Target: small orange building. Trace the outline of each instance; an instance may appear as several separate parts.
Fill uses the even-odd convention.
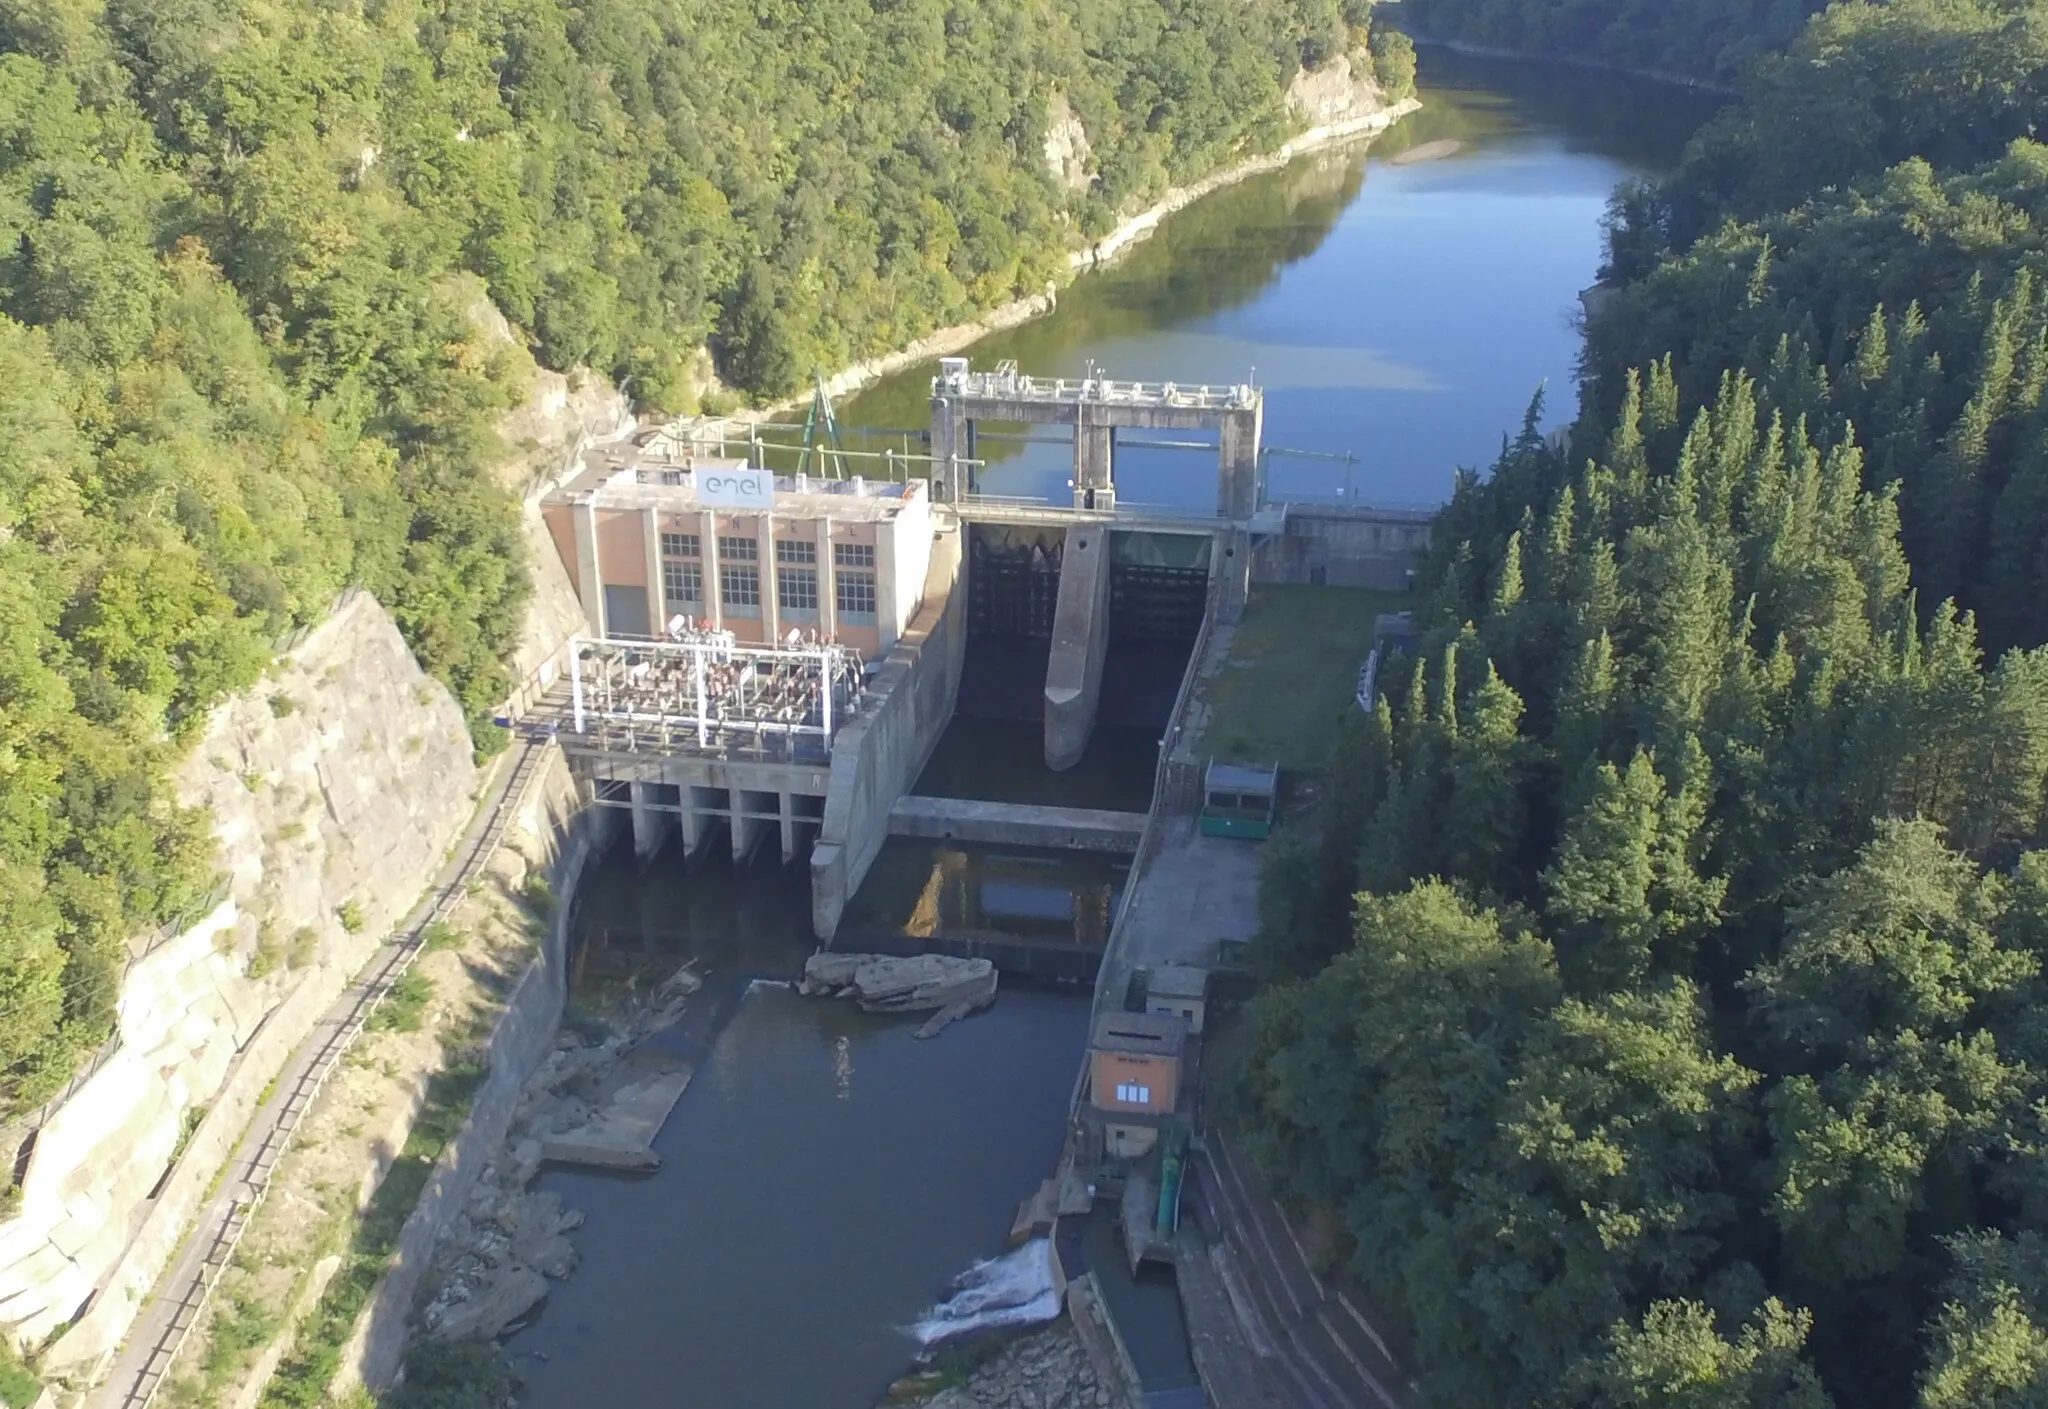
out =
[[[1090,1043],[1090,1107],[1103,1132],[1103,1152],[1113,1158],[1128,1159],[1143,1156],[1157,1143],[1160,1127],[1173,1117],[1179,1105],[1188,1033],[1187,1019],[1177,1014],[1115,1012],[1103,1016],[1096,1024]]]

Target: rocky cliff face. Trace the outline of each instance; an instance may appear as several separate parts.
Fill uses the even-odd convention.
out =
[[[1356,58],[1341,55],[1318,70],[1298,72],[1286,91],[1289,109],[1313,127],[1327,127],[1364,117],[1385,108],[1385,99],[1371,75],[1371,67],[1363,53]]]
[[[629,398],[600,377],[578,370],[566,375],[534,365],[531,370],[532,389],[524,403],[509,413],[498,425],[509,454],[498,476],[504,487],[522,497],[522,519],[534,592],[510,667],[516,687],[543,690],[555,680],[561,649],[572,633],[587,629],[581,602],[540,515],[537,501],[560,475],[579,442],[601,442],[631,434],[636,424]],[[528,356],[514,329],[478,286],[471,304],[471,319],[492,338]],[[703,376],[711,377],[706,357]]]
[[[1043,146],[1044,159],[1052,177],[1074,191],[1085,191],[1093,180],[1089,167],[1092,159],[1092,150],[1085,128],[1062,94],[1055,94],[1048,105],[1048,124]]]
[[[39,1341],[92,1303],[91,1313],[52,1350],[53,1364],[85,1365],[115,1345],[265,1087],[289,1053],[430,881],[470,815],[478,779],[460,709],[446,689],[423,674],[387,613],[368,595],[357,595],[304,637],[261,684],[218,709],[175,779],[183,801],[213,813],[230,896],[200,924],[148,952],[126,974],[119,1010],[119,1051],[43,1126],[29,1159],[18,1216],[0,1227],[0,1325],[22,1342]]]
[[[459,707],[446,689],[423,674],[388,614],[369,596],[359,593],[318,626],[261,686],[218,710],[177,777],[182,800],[211,812],[235,899],[244,910],[235,945],[261,970],[267,945],[284,961],[355,967],[413,903],[469,814],[478,777]]]

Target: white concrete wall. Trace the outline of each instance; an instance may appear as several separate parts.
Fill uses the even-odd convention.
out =
[[[955,523],[933,543],[920,613],[887,658],[875,682],[884,697],[878,706],[870,705],[835,738],[824,816],[811,862],[813,925],[819,939],[828,940],[887,836],[891,808],[916,777],[952,716],[964,657],[966,630],[965,590],[960,575],[963,553],[961,528]]]

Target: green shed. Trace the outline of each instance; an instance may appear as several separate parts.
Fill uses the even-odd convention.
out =
[[[1206,771],[1203,809],[1200,816],[1200,829],[1203,835],[1262,840],[1270,836],[1277,814],[1279,765],[1266,766],[1218,763],[1212,760]]]

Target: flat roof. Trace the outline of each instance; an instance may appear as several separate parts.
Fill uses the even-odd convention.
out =
[[[545,497],[546,504],[589,503],[596,507],[622,509],[656,508],[672,512],[690,512],[700,509],[692,468],[735,469],[748,465],[744,458],[696,456],[680,461],[647,456],[631,445],[609,445],[588,451],[577,474]],[[909,503],[924,499],[925,483],[776,474],[774,513],[794,517],[862,521],[888,520]],[[761,511],[720,508],[721,512],[747,514]]]
[[[1168,964],[1152,970],[1147,979],[1146,990],[1149,996],[1160,997],[1200,999],[1205,997],[1209,978],[1208,970],[1192,965]]]
[[[1264,766],[1218,763],[1212,762],[1207,769],[1206,786],[1208,791],[1224,791],[1270,795],[1277,792],[1278,765]]]
[[[1099,1051],[1177,1057],[1181,1054],[1187,1034],[1187,1020],[1181,1016],[1144,1013],[1112,1012],[1097,1020],[1091,1040],[1091,1049]]]

